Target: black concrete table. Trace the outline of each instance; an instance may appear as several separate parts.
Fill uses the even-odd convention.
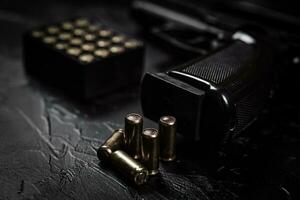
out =
[[[251,131],[252,137],[244,136],[213,156],[207,156],[205,151],[194,148],[198,144],[178,143],[178,160],[171,163],[161,163],[159,175],[150,179],[147,185],[140,187],[134,187],[108,167],[103,167],[96,156],[96,149],[115,129],[123,127],[124,116],[131,111],[141,113],[138,88],[131,88],[98,98],[89,102],[79,102],[34,80],[29,79],[24,73],[22,62],[22,53],[21,36],[24,31],[34,26],[64,19],[76,15],[95,18],[122,32],[135,35],[137,28],[129,15],[128,6],[95,2],[89,3],[59,2],[23,1],[12,0],[0,2],[0,199],[139,199],[240,199],[297,199],[300,179],[298,159],[299,153],[300,113],[298,107],[276,100],[262,117],[260,123]],[[148,42],[147,46],[146,71],[163,71],[172,57]],[[146,120],[145,127],[156,127],[156,124]]]

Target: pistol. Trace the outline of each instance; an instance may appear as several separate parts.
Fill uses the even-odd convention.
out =
[[[222,48],[203,57],[198,58],[180,66],[174,68],[164,73],[146,73],[143,79],[141,91],[141,103],[143,112],[145,116],[157,122],[160,116],[167,115],[171,115],[176,117],[178,122],[178,132],[186,138],[196,141],[220,141],[225,138],[230,139],[238,136],[248,127],[255,122],[260,113],[267,104],[273,92],[276,67],[275,58],[275,51],[268,39],[264,40],[265,35],[256,32],[251,29],[241,29],[232,35],[229,43]]]

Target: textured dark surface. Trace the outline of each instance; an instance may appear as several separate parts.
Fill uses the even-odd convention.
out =
[[[212,83],[219,84],[223,82],[231,76],[236,73],[240,70],[245,67],[244,63],[248,63],[252,58],[248,55],[252,55],[253,53],[250,48],[245,47],[244,43],[237,42],[231,46],[226,49],[226,51],[222,51],[218,52],[213,56],[207,58],[195,63],[188,67],[183,70],[183,72],[193,75],[193,76],[201,78],[205,80],[211,81]],[[237,51],[237,49],[243,49],[243,51]]]
[[[0,199],[188,199],[299,199],[298,191],[300,176],[298,160],[300,140],[299,139],[300,117],[298,108],[280,100],[274,102],[270,109],[266,111],[257,127],[250,131],[251,139],[245,135],[232,144],[225,145],[216,155],[209,155],[204,151],[191,144],[180,142],[178,146],[178,160],[169,164],[163,163],[160,167],[160,175],[151,179],[148,185],[138,188],[133,186],[128,183],[108,167],[103,167],[96,157],[96,149],[111,133],[113,129],[123,127],[123,118],[127,112],[141,112],[138,92],[136,88],[118,92],[86,103],[77,102],[30,79],[25,76],[22,64],[21,34],[27,29],[34,26],[71,17],[75,15],[92,16],[122,32],[134,34],[137,29],[129,17],[127,8],[111,4],[93,2],[89,4],[81,4],[70,1],[63,3],[59,1],[55,2],[43,2],[39,1],[29,2],[25,5],[15,0],[0,2],[0,162]],[[165,70],[160,64],[169,61],[170,57],[149,44],[147,51],[146,67],[147,71],[160,71]],[[146,128],[157,125],[146,121]]]

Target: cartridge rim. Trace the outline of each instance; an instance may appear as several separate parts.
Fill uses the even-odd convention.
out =
[[[104,145],[105,146],[100,146],[97,152],[97,157],[98,157],[100,161],[105,162],[107,162],[107,160],[113,152],[112,151],[109,147]]]
[[[144,137],[149,138],[157,138],[159,134],[158,135],[158,130],[154,128],[146,128],[142,131],[144,132],[142,133]]]
[[[81,52],[81,49],[74,47],[70,48],[68,48],[67,51],[67,53],[74,56],[78,56]]]
[[[57,43],[55,46],[55,48],[59,50],[63,50],[67,48],[69,46],[65,43]]]
[[[85,30],[84,30],[80,28],[76,28],[75,30],[74,28],[73,34],[77,36],[81,36],[85,34]]]
[[[73,45],[81,45],[83,42],[81,38],[77,37],[74,37],[76,38],[72,38],[70,41],[70,44]]]
[[[59,33],[59,28],[56,26],[50,26],[47,28],[47,32],[52,35]]]
[[[125,49],[123,47],[119,46],[112,46],[110,49],[111,52],[114,53],[121,53],[125,51]]]
[[[36,30],[37,31],[32,31],[31,35],[36,38],[42,38],[40,37],[44,36],[44,32]]]
[[[147,179],[149,172],[145,171],[147,170],[141,169],[141,171],[136,174],[134,178],[134,180],[135,184],[140,185],[144,184],[147,180]]]
[[[99,57],[104,58],[109,56],[109,51],[105,49],[97,49],[94,53],[95,55]]]
[[[93,34],[89,33],[84,36],[84,37],[86,41],[92,41],[96,39],[96,36]]]
[[[90,32],[94,32],[100,29],[100,26],[96,25],[90,25],[88,28],[88,29]]]
[[[73,24],[70,22],[63,22],[61,25],[61,27],[65,30],[70,30],[74,28]]]
[[[83,44],[82,44],[81,48],[83,49],[81,50],[88,51],[94,51],[95,49],[95,45],[92,43],[85,43]]]
[[[79,56],[79,60],[82,62],[86,63],[90,63],[94,60],[94,56],[91,54],[83,54]]]
[[[96,42],[98,43],[97,44],[98,46],[104,48],[102,47],[107,47],[112,43],[108,40],[100,40]]]
[[[81,27],[85,27],[89,25],[89,20],[85,18],[80,18],[76,19],[74,23],[75,23],[76,26]]]
[[[160,118],[160,122],[164,125],[171,126],[176,124],[176,118],[172,116],[163,116]]]
[[[127,115],[126,118],[128,122],[134,124],[138,124],[142,122],[143,121],[143,117],[140,115],[136,113],[131,113]]]
[[[129,49],[132,49],[138,47],[140,44],[141,43],[136,40],[131,39],[131,40],[126,41],[124,44],[125,47]]]
[[[113,36],[111,40],[113,41],[111,42],[118,43],[122,43],[122,42],[126,40],[124,39],[126,39],[124,35],[117,35]]]
[[[100,35],[98,36],[104,37],[108,37],[112,35],[112,31],[108,29],[102,29],[104,30],[99,30],[98,34]]]
[[[62,32],[64,33],[59,34],[59,36],[58,36],[60,40],[67,40],[71,39],[72,35],[71,34],[67,32]]]
[[[47,44],[54,44],[56,42],[56,38],[51,36],[47,36],[43,38],[43,42]]]

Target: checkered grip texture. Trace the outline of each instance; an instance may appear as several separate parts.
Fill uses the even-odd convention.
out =
[[[269,55],[264,53],[261,48],[255,48],[240,41],[236,41],[224,49],[223,49],[206,57],[180,67],[180,71],[222,87],[219,88],[225,89],[227,94],[235,101],[233,103],[235,107],[235,127],[234,132],[230,132],[230,137],[237,137],[255,118],[265,105],[269,97],[271,86],[270,82],[272,79],[270,78],[271,74],[267,71],[271,64]]]
[[[181,71],[202,79],[207,80],[216,84],[222,83],[224,81],[228,78],[235,74],[244,67],[247,67],[246,63],[250,63],[251,55],[253,55],[253,48],[241,42],[236,42],[225,49],[223,52],[222,50],[202,60],[202,59],[198,62],[193,63],[192,65],[185,68]]]
[[[237,102],[236,103],[236,120],[237,118],[235,129],[233,133],[232,132],[230,138],[233,138],[239,136],[239,133],[243,131],[244,127],[245,129],[251,121],[255,119],[255,118],[263,108],[265,105],[269,97],[268,93],[269,95],[270,88],[264,85],[258,86],[257,89],[252,91],[242,98]]]

